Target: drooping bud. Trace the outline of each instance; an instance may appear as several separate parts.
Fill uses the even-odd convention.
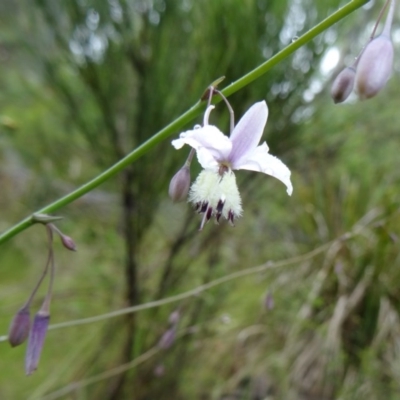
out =
[[[28,345],[26,355],[25,363],[25,367],[26,375],[31,375],[37,368],[48,328],[50,316],[48,312],[40,310],[35,316],[32,327],[29,334]]]
[[[161,349],[166,349],[170,348],[173,344],[174,343],[176,334],[175,327],[173,327],[164,332],[164,333],[160,339],[158,344]]]
[[[336,275],[340,275],[343,271],[343,263],[339,261],[335,263],[334,267],[334,271]]]
[[[190,185],[190,173],[189,166],[185,164],[174,176],[171,180],[169,187],[169,195],[171,199],[175,202],[179,202],[186,199],[189,191]]]
[[[390,32],[393,18],[394,8],[394,1],[392,0],[382,34],[369,42],[363,51],[359,58],[355,80],[355,89],[361,99],[367,99],[376,95],[385,85],[391,75],[393,66],[393,45],[390,36]]]
[[[169,323],[172,325],[177,325],[180,319],[180,314],[179,310],[174,310],[169,316]]]
[[[68,250],[75,251],[77,250],[77,246],[72,238],[62,233],[60,229],[55,225],[52,223],[48,223],[47,226],[52,231],[58,234],[64,247],[68,249]]]
[[[159,364],[154,368],[153,372],[156,377],[162,377],[165,373],[165,366],[163,364]]]
[[[68,250],[75,251],[77,250],[77,247],[75,243],[72,238],[66,235],[62,234],[60,234],[60,238],[62,243],[64,247],[68,249]]]
[[[331,96],[335,104],[336,103],[340,103],[346,100],[349,96],[353,89],[355,79],[356,71],[354,67],[346,67],[339,73],[333,82],[331,89]]]
[[[360,57],[355,78],[355,88],[357,93],[361,99],[367,99],[376,95],[385,85],[391,75],[393,63],[393,45],[389,37],[382,35],[372,40],[366,47]]]
[[[264,300],[264,304],[267,310],[271,310],[273,309],[275,304],[274,303],[274,299],[272,294],[271,291],[268,291],[266,295]]]
[[[15,347],[23,343],[27,338],[29,333],[30,323],[30,312],[28,307],[24,305],[24,307],[20,309],[14,317],[10,325],[8,336],[8,340],[11,346]]]

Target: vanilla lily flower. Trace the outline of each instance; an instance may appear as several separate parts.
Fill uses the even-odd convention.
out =
[[[204,214],[200,229],[200,231],[211,217],[215,216],[217,223],[222,216],[233,224],[234,220],[242,215],[241,200],[233,170],[239,170],[243,169],[265,173],[278,179],[286,185],[288,194],[291,195],[293,189],[290,179],[290,171],[279,159],[269,154],[269,148],[265,142],[258,146],[268,117],[268,108],[266,102],[262,101],[254,104],[241,119],[231,133],[230,137],[225,136],[217,127],[208,124],[208,118],[214,106],[209,106],[205,114],[203,127],[197,126],[192,130],[181,133],[179,139],[172,141],[172,145],[178,150],[186,144],[196,150],[198,161],[204,169],[192,186],[189,193],[189,201],[194,204],[197,211]]]

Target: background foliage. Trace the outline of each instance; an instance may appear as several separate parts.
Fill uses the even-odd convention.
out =
[[[238,174],[246,214],[234,227],[208,225],[202,233],[197,232],[199,220],[187,204],[172,205],[166,194],[171,175],[184,163],[186,151],[175,152],[167,140],[117,177],[61,211],[65,219],[57,225],[78,243],[79,252],[71,254],[56,244],[57,277],[51,317],[53,323],[78,319],[173,296],[232,273],[270,262],[263,271],[226,282],[174,303],[86,325],[66,327],[49,332],[38,371],[27,379],[23,373],[24,348],[10,349],[7,343],[1,343],[0,398],[143,399],[394,399],[399,397],[399,292],[398,137],[398,67],[384,92],[368,102],[351,101],[335,107],[329,97],[329,75],[319,67],[324,56],[333,46],[341,51],[341,64],[358,53],[369,34],[381,4],[371,4],[329,30],[255,82],[230,98],[238,119],[253,102],[266,98],[271,112],[265,134],[272,153],[280,156],[293,172],[294,195],[289,198],[280,182],[250,173]],[[18,220],[83,183],[126,154],[193,104],[213,80],[225,74],[228,84],[264,61],[341,5],[341,1],[281,0],[162,1],[128,0],[54,2],[49,0],[15,2],[7,0],[0,3],[0,156],[1,208],[0,227],[3,231]],[[45,229],[35,226],[2,246],[0,280],[0,327],[5,334],[12,316],[29,295],[46,258]],[[178,309],[181,315],[177,337],[170,349],[158,349],[157,344],[169,326],[169,315]],[[228,113],[221,103],[212,118],[222,128],[228,128]],[[137,359],[137,364],[108,378],[101,374]],[[265,304],[267,293],[276,304],[271,311]],[[275,266],[270,260],[290,260],[294,261]]]

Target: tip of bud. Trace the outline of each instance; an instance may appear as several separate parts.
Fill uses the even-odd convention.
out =
[[[339,73],[333,82],[331,89],[331,96],[335,104],[340,103],[346,100],[349,96],[353,89],[355,78],[356,72],[353,67],[346,67]]]
[[[30,312],[28,308],[25,307],[20,309],[14,317],[10,325],[8,336],[8,340],[11,346],[15,347],[23,343],[27,338],[29,333],[30,323]]]
[[[189,191],[190,185],[190,171],[188,166],[184,165],[174,176],[171,180],[169,187],[169,195],[171,199],[175,202],[180,202],[186,199]]]
[[[37,368],[47,332],[49,323],[50,316],[47,312],[39,311],[35,316],[29,335],[28,344],[25,362],[25,367],[26,375],[31,375]]]

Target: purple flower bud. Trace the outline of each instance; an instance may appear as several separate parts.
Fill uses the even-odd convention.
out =
[[[340,103],[346,100],[350,94],[353,88],[355,79],[356,71],[353,67],[346,67],[339,73],[333,82],[331,89],[331,96],[335,103]]]
[[[165,368],[163,364],[158,364],[154,369],[153,371],[155,376],[160,377],[164,375],[165,373]]]
[[[30,323],[30,312],[28,307],[22,307],[17,313],[14,317],[9,328],[8,339],[9,342],[12,347],[15,347],[23,343],[27,338],[29,333]]]
[[[60,234],[60,238],[62,243],[64,247],[68,249],[68,250],[75,251],[77,250],[77,247],[75,243],[72,238],[66,235],[62,234]]]
[[[171,328],[164,332],[164,333],[160,339],[158,345],[161,349],[166,349],[170,348],[173,344],[175,340],[175,336],[176,332],[175,333],[175,328]]]
[[[389,37],[385,35],[381,35],[369,42],[362,53],[358,62],[355,80],[355,89],[361,99],[367,99],[374,96],[384,87],[392,72],[393,60],[393,45]]]
[[[176,310],[170,314],[169,317],[169,323],[172,325],[177,325],[180,319],[180,314],[179,310]]]
[[[265,295],[264,303],[265,307],[269,310],[272,310],[274,307],[274,299],[272,294],[269,290],[266,296]]]
[[[337,263],[336,261],[334,268],[334,272],[338,275],[340,275],[343,271],[343,263],[339,261]]]
[[[37,368],[48,328],[50,316],[48,312],[43,311],[39,311],[35,316],[32,327],[29,334],[28,345],[26,355],[25,363],[25,367],[26,375],[31,375]]]
[[[171,180],[169,187],[169,195],[171,199],[175,202],[179,202],[185,200],[188,194],[190,185],[190,174],[189,167],[185,164],[174,176]]]

